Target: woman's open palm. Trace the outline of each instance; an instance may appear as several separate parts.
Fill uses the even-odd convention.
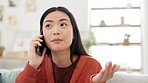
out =
[[[110,61],[111,62],[107,62],[105,66],[105,69],[103,69],[96,75],[92,78],[93,83],[103,83],[112,78],[114,74],[114,72],[118,71],[120,67],[121,66],[114,64],[112,67],[112,62]]]

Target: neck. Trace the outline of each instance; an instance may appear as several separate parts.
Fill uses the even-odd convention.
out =
[[[52,59],[55,64],[59,67],[67,67],[72,64],[70,58],[70,51],[64,51],[60,52],[51,52],[52,54]]]

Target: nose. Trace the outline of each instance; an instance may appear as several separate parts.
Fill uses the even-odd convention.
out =
[[[59,35],[61,33],[57,32],[54,32],[53,35]]]
[[[53,34],[54,35],[60,35],[60,31],[58,27],[54,29]]]

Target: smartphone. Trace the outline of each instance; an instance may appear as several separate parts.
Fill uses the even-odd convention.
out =
[[[2,73],[0,73],[0,83],[2,83]]]
[[[42,46],[38,46],[37,48],[37,52],[39,56],[42,56],[43,50],[45,46],[44,37],[40,38],[44,41],[42,42],[41,43]]]

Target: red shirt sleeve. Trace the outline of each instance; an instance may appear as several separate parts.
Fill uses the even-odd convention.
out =
[[[29,63],[27,63],[23,71],[19,73],[15,80],[15,83],[36,83],[37,73],[41,70],[37,70],[32,67]]]

